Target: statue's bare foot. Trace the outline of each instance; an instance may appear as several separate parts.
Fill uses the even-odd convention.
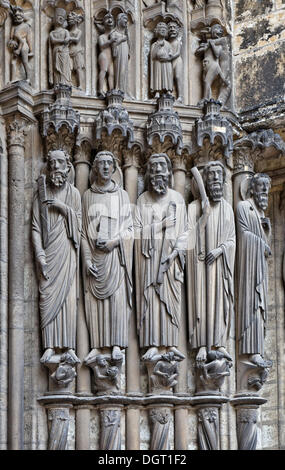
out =
[[[146,353],[142,356],[142,360],[145,361],[151,361],[154,356],[158,354],[158,348],[156,347],[152,347],[148,349]]]
[[[202,365],[206,362],[207,358],[207,348],[205,347],[200,347],[200,348],[196,356],[196,363],[197,367],[201,366]]]
[[[179,96],[176,101],[178,103],[183,103],[183,99],[182,96]]]
[[[174,354],[180,358],[181,358],[181,360],[185,359],[185,355],[179,351],[176,347],[171,347],[170,346],[169,351],[174,353]]]
[[[124,356],[123,355],[122,351],[121,351],[120,347],[116,346],[114,346],[112,350],[112,359],[115,361],[122,361]]]
[[[44,364],[48,362],[55,353],[55,352],[53,348],[47,348],[42,356],[40,360],[41,363]]]
[[[89,354],[85,357],[84,362],[86,365],[93,364],[91,363],[95,362],[96,357],[98,354],[98,349],[95,348],[91,350]]]
[[[81,362],[80,360],[75,353],[76,352],[72,349],[68,349],[67,353],[71,356],[75,363],[79,363]]]
[[[222,353],[223,353],[224,357],[230,361],[234,361],[233,360],[232,358],[224,347],[219,347],[218,350],[219,351]]]
[[[256,365],[260,367],[265,367],[265,362],[263,358],[260,354],[254,354],[249,357],[250,362],[251,362]]]

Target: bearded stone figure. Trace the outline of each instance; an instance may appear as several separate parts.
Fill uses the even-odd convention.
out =
[[[142,359],[148,361],[158,354],[160,346],[180,357],[184,358],[183,354],[177,350],[180,323],[181,303],[181,286],[183,282],[183,274],[186,243],[187,216],[184,200],[181,194],[169,187],[172,175],[171,162],[166,154],[153,154],[148,161],[146,175],[148,190],[140,196],[137,203],[134,224],[136,234],[135,238],[136,270],[136,288],[138,329],[141,348],[148,348]]]
[[[133,238],[133,225],[129,198],[127,192],[111,179],[116,169],[116,162],[112,153],[107,151],[97,153],[92,168],[92,186],[83,194],[83,212],[82,251],[84,274],[85,308],[87,323],[90,335],[91,351],[85,359],[85,364],[90,365],[96,361],[96,357],[102,348],[112,348],[111,358],[116,362],[123,358],[122,350],[128,346],[128,324],[132,303],[132,260]]]
[[[62,352],[68,352],[76,362],[80,362],[75,353],[76,341],[76,323],[78,288],[78,261],[81,225],[81,200],[79,191],[71,184],[67,180],[71,167],[69,156],[62,150],[51,150],[47,157],[47,175],[40,176],[38,184],[38,192],[35,197],[33,206],[32,237],[39,278],[39,305],[44,353],[41,359],[41,363],[47,363],[58,349]]]
[[[264,216],[264,212],[267,208],[268,204],[268,194],[271,184],[270,178],[265,174],[257,173],[252,177],[250,187],[250,199],[239,202],[236,212],[236,216],[238,240],[238,275],[239,284],[238,319],[239,353],[249,355],[248,359],[258,366],[264,367],[264,344],[265,330],[267,318],[267,295],[268,273],[267,260],[271,253],[269,242],[271,231],[270,220]]]
[[[61,8],[55,8],[54,24],[55,28],[50,32],[49,39],[50,43],[49,52],[49,82],[54,85],[62,84],[67,85],[71,85],[71,64],[69,46],[71,39],[68,29],[66,29],[67,23],[67,14],[65,10]]]
[[[159,97],[160,93],[165,92],[171,93],[173,89],[173,70],[172,61],[175,54],[170,43],[167,41],[168,33],[168,28],[167,24],[163,22],[159,22],[154,31],[157,41],[151,46],[150,57],[151,66],[150,81],[150,89],[155,98]]]
[[[233,211],[230,205],[223,197],[223,191],[225,179],[225,168],[221,162],[211,161],[204,167],[203,176],[207,197],[202,204],[199,198],[189,205],[188,212],[189,234],[187,256],[188,311],[189,317],[189,340],[192,349],[197,349],[196,362],[198,366],[204,364],[207,359],[207,352],[216,349],[222,352],[227,359],[232,360],[226,349],[226,341],[230,326],[230,320],[233,313],[233,302],[234,290],[233,286],[235,249],[235,224]]]

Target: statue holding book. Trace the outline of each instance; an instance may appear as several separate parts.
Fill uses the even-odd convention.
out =
[[[111,356],[113,360],[120,360],[123,356],[122,351],[128,346],[128,321],[131,310],[132,282],[131,270],[132,266],[133,229],[129,195],[111,178],[116,170],[116,162],[112,153],[107,151],[97,153],[92,167],[91,180],[91,188],[86,191],[83,196],[83,215],[82,248],[86,316],[90,337],[91,350],[84,362],[89,365],[94,363],[98,354],[102,354],[102,349],[111,348]]]

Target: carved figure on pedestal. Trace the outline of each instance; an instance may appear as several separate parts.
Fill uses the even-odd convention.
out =
[[[71,165],[68,155],[62,150],[53,150],[48,153],[47,162],[47,178],[45,182],[45,175],[40,176],[38,186],[38,192],[34,200],[32,226],[32,236],[39,277],[39,305],[43,343],[45,351],[41,359],[42,364],[48,362],[55,353],[55,349],[66,350],[75,361],[80,362],[74,352],[76,345],[76,326],[78,283],[78,257],[80,241],[81,221],[81,200],[79,191],[71,184],[67,180]]]
[[[238,239],[238,263],[239,279],[238,322],[239,354],[249,355],[249,360],[258,366],[263,367],[269,366],[264,359],[264,341],[267,316],[267,292],[268,276],[267,259],[271,254],[269,243],[271,232],[271,228],[269,219],[265,217],[264,212],[267,208],[268,204],[268,194],[271,184],[268,175],[257,173],[252,177],[250,187],[250,199],[239,202],[236,212],[236,216]]]
[[[74,357],[67,353],[63,353],[60,358],[60,362],[57,368],[51,375],[51,379],[60,387],[66,387],[73,381],[77,374],[75,368],[77,362]]]
[[[67,15],[65,10],[61,8],[56,8],[54,19],[55,29],[50,32],[49,37],[50,46],[49,49],[49,80],[50,84],[54,85],[60,84],[71,85],[71,69],[69,45],[71,40],[69,31],[66,29],[67,23]]]
[[[231,89],[229,76],[230,68],[229,60],[230,56],[227,40],[223,35],[224,34],[222,26],[218,24],[214,24],[210,29],[211,38],[205,39],[200,45],[196,51],[196,56],[203,56],[203,84],[204,88],[203,95],[203,100],[209,100],[213,98],[212,91],[212,87],[215,80],[219,78],[220,82],[219,93],[217,99],[223,104],[225,104],[229,96]]]
[[[71,61],[72,65],[71,69],[75,72],[77,79],[78,88],[82,88],[84,81],[84,71],[85,67],[84,62],[84,49],[81,43],[82,32],[78,26],[83,22],[84,18],[82,15],[77,14],[74,12],[70,12],[67,19],[69,27],[70,39],[70,44],[69,48]]]
[[[114,69],[112,53],[112,45],[115,41],[115,37],[111,38],[111,33],[114,29],[114,18],[111,13],[107,13],[103,19],[103,28],[95,21],[96,26],[100,29],[101,34],[98,39],[98,41],[100,52],[98,57],[99,71],[98,95],[100,98],[104,98],[105,94],[104,88],[106,79],[107,76],[107,91],[114,89]]]
[[[30,58],[33,57],[32,44],[32,31],[30,25],[25,21],[24,12],[23,8],[18,6],[15,7],[11,5],[10,8],[12,13],[13,23],[10,36],[10,41],[8,42],[8,46],[12,54],[11,69],[12,76],[12,80],[17,80],[17,70],[20,62],[22,63],[25,73],[26,79],[30,84],[31,78],[31,71],[29,61]]]
[[[94,385],[97,393],[105,392],[110,393],[114,392],[117,393],[120,389],[120,385],[119,381],[120,377],[122,362],[122,358],[118,361],[114,361],[110,355],[97,354],[96,358],[92,368],[94,373]]]
[[[116,90],[120,90],[127,94],[128,82],[128,63],[130,56],[129,47],[130,49],[130,42],[128,30],[128,16],[124,13],[120,13],[117,18],[116,22],[116,26],[114,30],[110,33],[110,37],[112,41],[112,52],[114,67],[114,87]]]
[[[230,325],[230,321],[233,311],[233,297],[234,293],[233,284],[235,248],[235,224],[233,211],[230,205],[223,197],[223,193],[225,178],[225,169],[223,163],[214,161],[208,163],[204,168],[203,175],[206,191],[203,186],[203,181],[197,181],[203,202],[196,200],[190,204],[188,209],[189,239],[187,254],[189,333],[189,340],[192,349],[198,349],[196,360],[197,365],[203,365],[207,358],[207,352],[214,348],[222,352],[227,359],[232,360],[225,347]]]
[[[177,350],[178,342],[178,334],[180,323],[181,299],[181,286],[183,282],[183,274],[186,243],[187,216],[184,200],[181,194],[169,188],[172,174],[171,162],[166,154],[153,154],[148,161],[146,174],[148,190],[140,196],[137,203],[134,224],[136,232],[136,272],[138,327],[141,348],[148,348],[143,357],[144,360],[148,361],[158,354],[160,347],[165,347],[184,359],[184,355]]]
[[[123,357],[122,350],[128,346],[128,323],[131,310],[132,280],[132,265],[133,225],[130,204],[128,194],[112,180],[112,176],[116,169],[116,162],[112,152],[102,151],[97,154],[93,164],[91,177],[92,181],[91,188],[84,193],[83,204],[82,254],[83,258],[86,319],[90,335],[91,351],[85,359],[86,365],[91,365],[102,348],[112,348],[112,360],[119,360]]]
[[[182,39],[179,34],[179,25],[175,22],[168,23],[169,38],[169,42],[172,48],[173,55],[172,58],[173,78],[176,85],[177,93],[177,102],[183,103],[183,61],[181,56],[182,48]]]
[[[171,93],[173,89],[173,74],[172,61],[175,56],[171,45],[166,39],[168,35],[168,25],[163,22],[159,22],[154,31],[157,41],[151,46],[150,57],[151,66],[150,81],[150,89],[155,98],[159,97],[160,93]]]
[[[177,380],[179,373],[179,369],[178,364],[182,359],[181,355],[177,356],[174,352],[170,351],[163,354],[159,354],[152,357],[150,361],[146,362],[146,366],[147,365],[150,383],[150,392],[155,393],[159,393],[169,391],[177,384]]]
[[[223,352],[218,350],[214,351],[210,350],[212,351],[208,351],[207,358],[206,362],[201,364],[197,371],[199,378],[196,393],[203,393],[219,392],[222,385],[224,381],[225,377],[230,375],[230,369],[233,364],[229,359]]]

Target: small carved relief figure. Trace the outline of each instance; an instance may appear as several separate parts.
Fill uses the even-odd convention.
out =
[[[168,28],[167,24],[163,22],[159,22],[154,31],[157,41],[152,44],[150,54],[151,69],[150,78],[150,89],[155,98],[158,98],[161,92],[168,93],[172,92],[173,88],[173,73],[172,62],[174,55],[172,47],[167,40],[168,32]]]
[[[194,4],[193,7],[195,9],[197,9],[204,8],[206,0],[192,0],[193,4]]]
[[[208,100],[212,98],[212,86],[215,80],[219,78],[220,80],[219,94],[217,99],[223,104],[225,104],[229,96],[231,90],[229,76],[230,69],[229,60],[229,50],[227,40],[223,35],[224,34],[222,26],[218,24],[214,24],[210,29],[211,38],[205,40],[200,45],[196,51],[196,56],[203,56],[203,84],[204,86],[203,99]]]
[[[130,43],[128,29],[128,16],[124,13],[120,13],[117,18],[116,25],[115,29],[111,32],[110,37],[112,40],[112,51],[114,67],[114,87],[116,90],[120,90],[127,94],[128,80],[128,63],[130,56],[129,47],[130,49]]]
[[[30,25],[25,21],[24,12],[23,8],[18,6],[15,7],[11,5],[10,7],[12,14],[13,21],[13,25],[11,30],[10,41],[8,42],[8,46],[11,51],[13,56],[11,64],[12,68],[12,80],[17,79],[17,69],[20,60],[25,70],[26,79],[30,84],[31,77],[31,73],[29,61],[30,58],[33,57],[32,44],[32,33]]]
[[[49,80],[51,84],[56,85],[60,84],[71,85],[71,66],[69,46],[70,42],[70,34],[67,28],[67,14],[65,10],[61,8],[56,8],[55,12],[54,21],[55,29],[50,32],[49,39],[50,43],[49,54]]]
[[[147,352],[143,355],[143,360],[150,360],[159,353],[158,347],[166,347],[180,357],[184,358],[183,354],[178,351],[178,333],[180,325],[181,297],[181,287],[184,277],[183,273],[186,244],[187,215],[184,200],[180,193],[169,188],[172,175],[171,162],[166,154],[153,154],[148,162],[146,175],[148,190],[139,197],[137,204],[134,224],[136,231],[135,243],[136,247],[136,272],[138,327],[141,348],[147,348]]]
[[[169,42],[172,48],[173,55],[172,58],[173,77],[176,85],[177,91],[177,102],[183,102],[183,63],[181,55],[182,49],[182,39],[179,34],[179,25],[175,22],[168,23],[169,38]]]
[[[38,184],[38,192],[34,200],[32,226],[32,237],[39,274],[39,305],[43,343],[45,351],[41,359],[42,364],[48,362],[55,353],[55,349],[66,350],[76,362],[80,362],[74,352],[76,345],[76,324],[78,285],[78,257],[80,241],[81,221],[81,200],[79,191],[71,184],[67,180],[71,167],[69,157],[64,150],[52,150],[48,153],[47,162],[47,182],[44,175],[40,176]]]
[[[99,80],[98,87],[99,85],[98,95],[100,98],[104,98],[105,94],[104,88],[106,79],[107,76],[108,85],[107,88],[108,91],[114,89],[114,67],[113,63],[112,50],[111,46],[115,42],[115,38],[111,38],[110,35],[114,28],[114,18],[111,13],[107,13],[103,19],[103,28],[95,21],[96,26],[99,28],[102,34],[99,37],[98,41],[100,52],[98,58],[99,70]]]
[[[112,152],[102,151],[97,154],[93,164],[91,177],[92,181],[91,187],[83,196],[83,214],[82,251],[84,271],[85,299],[86,318],[90,336],[91,351],[85,359],[87,365],[92,363],[101,348],[112,348],[112,360],[120,360],[123,356],[122,350],[128,346],[128,323],[131,310],[133,226],[129,197],[127,193],[112,180],[112,176],[116,169],[116,162]]]
[[[169,390],[174,387],[177,383],[177,379],[179,374],[178,366],[178,362],[182,360],[181,356],[176,355],[174,352],[170,351],[163,354],[159,354],[152,357],[151,362],[147,363],[147,366],[153,364],[153,368],[152,373],[150,376],[150,387],[151,391],[164,390]]]
[[[189,234],[187,256],[187,265],[189,328],[189,340],[192,349],[198,349],[196,360],[197,365],[205,362],[207,358],[207,352],[214,348],[220,350],[227,359],[232,360],[225,348],[230,326],[230,322],[233,311],[233,299],[234,291],[233,287],[235,248],[235,224],[233,211],[231,206],[223,197],[225,178],[225,169],[223,163],[214,161],[209,163],[204,167],[203,175],[206,191],[202,197],[202,203],[198,198],[189,205],[188,212]],[[201,184],[197,181],[201,195],[203,195],[203,182],[201,178]]]
[[[92,367],[94,374],[94,382],[95,388],[97,393],[106,392],[119,391],[120,387],[119,382],[119,377],[121,370],[122,362],[122,358],[118,361],[114,361],[109,355],[98,354],[95,358]]]
[[[268,273],[267,260],[271,253],[269,242],[271,231],[270,220],[264,216],[264,212],[267,208],[268,204],[268,194],[271,184],[268,175],[256,173],[252,178],[250,186],[250,199],[239,202],[236,212],[236,216],[238,239],[238,260],[239,279],[238,322],[239,346],[239,354],[244,354],[249,355],[249,360],[259,366],[264,367],[264,341],[267,316],[267,295]]]
[[[200,363],[200,366],[198,370],[199,376],[200,381],[204,390],[211,391],[219,391],[224,381],[225,377],[230,375],[230,368],[232,367],[232,363],[225,354],[221,351],[213,350],[208,352],[207,357],[207,361],[204,363]]]
[[[73,381],[77,374],[75,368],[75,366],[78,361],[75,360],[73,356],[72,357],[69,353],[65,353],[61,355],[60,362],[57,368],[53,374],[52,373],[51,378],[58,386],[62,387],[66,387]]]
[[[84,49],[81,43],[82,32],[78,26],[83,22],[83,16],[75,13],[76,12],[70,12],[67,19],[69,27],[70,39],[70,44],[69,48],[70,56],[72,64],[72,70],[76,73],[78,86],[80,88],[82,88],[84,81],[84,71],[85,67],[84,62]]]

